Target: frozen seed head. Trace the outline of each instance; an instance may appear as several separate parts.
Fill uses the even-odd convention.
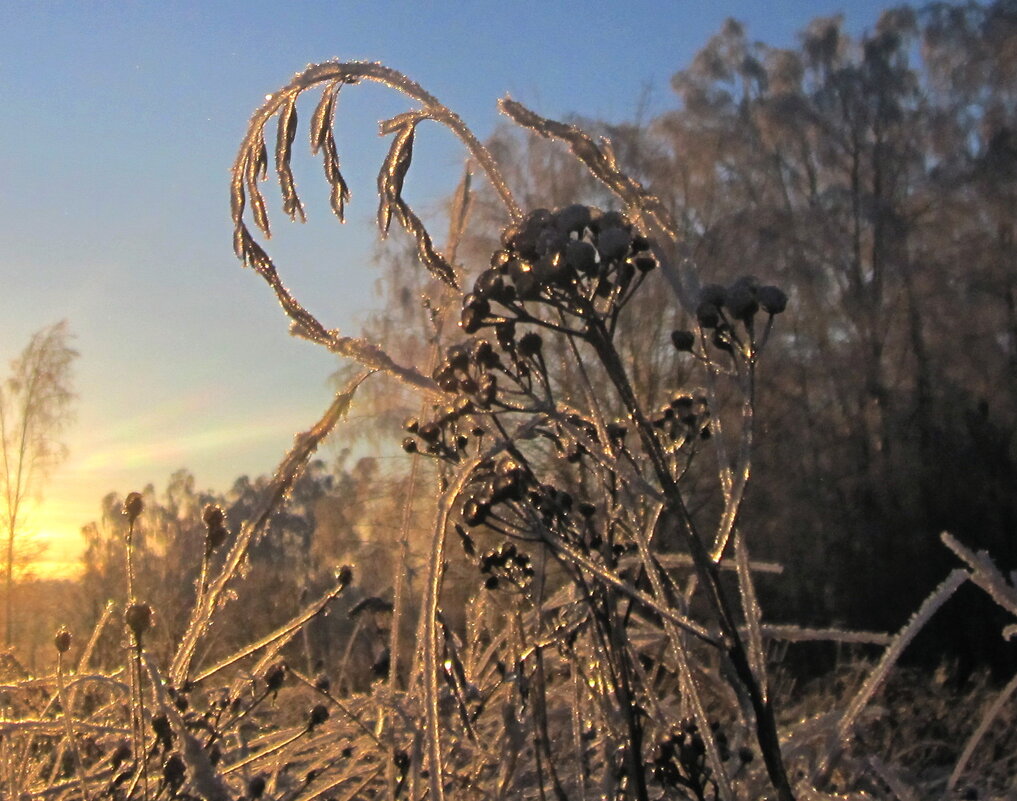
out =
[[[403,438],[402,445],[402,449],[408,454],[412,454],[417,453],[418,449],[417,441],[411,437]]]
[[[695,342],[695,336],[691,331],[683,330],[676,330],[671,332],[671,341],[676,350],[680,352],[692,352]]]
[[[72,640],[72,636],[69,630],[65,627],[61,627],[54,636],[54,644],[58,653],[63,654],[69,650]]]
[[[760,287],[757,291],[757,298],[762,309],[769,314],[774,315],[782,313],[786,308],[788,300],[787,296],[782,290],[775,286],[768,285]]]
[[[335,572],[335,579],[337,584],[340,588],[344,588],[352,582],[353,578],[353,568],[349,565],[343,565]]]
[[[145,603],[134,603],[129,606],[125,613],[125,623],[135,636],[136,640],[140,642],[144,634],[152,627],[153,619],[153,612],[151,607]]]
[[[264,677],[266,688],[269,692],[276,693],[282,686],[285,680],[287,669],[286,663],[281,661],[275,663],[268,668]]]
[[[759,305],[754,286],[749,282],[741,279],[728,288],[725,298],[725,306],[729,311],[734,319],[745,321],[750,320],[759,309]]]
[[[596,248],[592,243],[582,240],[572,240],[565,247],[565,262],[568,267],[579,273],[590,274],[596,271],[598,259],[598,253]]]
[[[717,306],[707,302],[701,302],[696,310],[697,321],[701,327],[709,329],[715,328],[720,323],[720,313]]]
[[[631,236],[629,232],[619,227],[612,227],[601,231],[597,239],[597,248],[603,261],[615,261],[625,256],[629,250],[631,243]]]
[[[322,702],[312,707],[308,714],[308,723],[307,725],[308,731],[312,731],[317,727],[329,719],[330,713],[328,709]]]
[[[204,523],[209,529],[223,525],[225,520],[225,514],[220,506],[213,504],[209,504],[204,507],[202,515],[202,519]]]
[[[141,494],[137,492],[130,492],[126,498],[123,505],[123,513],[128,519],[129,524],[133,524],[143,511],[144,507],[144,502]]]
[[[583,204],[574,204],[565,207],[557,212],[555,221],[557,228],[565,234],[569,234],[575,232],[581,234],[583,230],[590,225],[592,218],[591,208]]]
[[[542,338],[537,332],[528,332],[519,339],[518,346],[518,353],[524,358],[528,358],[540,353],[542,346]]]

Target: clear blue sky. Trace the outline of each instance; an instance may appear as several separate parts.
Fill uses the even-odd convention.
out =
[[[730,15],[747,23],[750,38],[789,46],[811,17],[843,12],[853,33],[872,26],[887,3],[826,0],[770,2],[509,2],[360,2],[293,0],[289,2],[52,2],[5,0],[0,9],[0,360],[5,367],[38,328],[66,317],[77,336],[78,419],[67,440],[72,455],[51,480],[35,521],[42,534],[52,536],[51,558],[74,558],[78,526],[97,516],[100,498],[111,489],[124,493],[150,483],[162,488],[175,468],[189,467],[202,488],[225,489],[237,475],[270,473],[296,432],[312,422],[329,401],[333,360],[309,343],[288,338],[284,318],[260,279],[240,267],[232,255],[227,173],[248,118],[264,97],[308,63],[334,58],[378,60],[409,74],[464,117],[482,137],[497,124],[496,100],[506,92],[550,117],[579,114],[618,120],[631,116],[647,90],[654,111],[670,105],[669,81]],[[372,304],[371,225],[376,205],[373,177],[385,145],[377,142],[375,120],[406,109],[405,102],[371,86],[346,88],[339,110],[339,148],[355,196],[345,228],[330,219],[317,171],[305,151],[305,191],[311,223],[301,231],[285,222],[273,198],[277,233],[272,249],[294,290],[314,293],[316,311],[328,325],[355,333],[359,311]],[[459,174],[461,154],[451,145],[436,145],[427,165],[415,164],[408,183],[416,194],[437,198],[451,190]]]

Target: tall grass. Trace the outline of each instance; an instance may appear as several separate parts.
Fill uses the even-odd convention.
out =
[[[377,64],[332,62],[307,68],[255,112],[233,168],[232,203],[236,254],[267,281],[291,322],[292,332],[364,367],[283,459],[258,511],[245,523],[213,576],[209,554],[224,544],[222,512],[205,510],[208,539],[188,625],[168,664],[156,664],[144,638],[157,616],[130,575],[124,613],[103,615],[90,642],[107,626],[124,625],[124,666],[113,673],[90,672],[91,644],[69,670],[70,634],[58,632],[56,675],[14,679],[3,687],[8,719],[0,725],[0,777],[11,798],[523,798],[746,799],[930,797],[961,786],[992,737],[993,724],[1012,707],[1013,681],[968,725],[971,738],[946,771],[922,773],[903,751],[869,747],[881,693],[894,686],[899,655],[932,614],[968,579],[1016,614],[1014,586],[981,555],[946,537],[961,562],[896,635],[768,626],[754,586],[757,574],[780,569],[751,558],[751,523],[740,516],[759,436],[755,417],[756,377],[788,300],[783,291],[747,276],[728,286],[703,284],[684,261],[675,223],[662,203],[619,168],[609,143],[504,99],[500,107],[515,123],[562,144],[617,197],[617,211],[576,204],[556,209],[520,209],[495,160],[458,116],[402,74]],[[421,414],[407,423],[406,458],[433,461],[438,476],[423,602],[414,610],[397,576],[389,680],[357,693],[334,690],[335,664],[310,677],[283,662],[284,646],[355,580],[356,568],[339,570],[334,586],[285,624],[210,665],[202,657],[223,606],[243,595],[243,563],[312,454],[350,407],[365,380],[393,380],[421,394]],[[321,88],[310,126],[311,151],[321,152],[334,212],[342,219],[348,199],[332,129],[338,91],[364,80],[380,82],[414,100],[415,108],[380,124],[393,143],[378,177],[380,230],[396,222],[414,239],[420,260],[460,315],[457,329],[436,321],[434,357],[426,369],[397,362],[382,344],[344,335],[319,320],[289,291],[247,219],[267,238],[270,221],[259,185],[268,176],[267,129],[276,124],[275,167],[287,216],[304,219],[291,168],[300,97]],[[469,182],[463,182],[444,253],[402,195],[417,126],[430,120],[456,135],[506,208],[502,245],[479,271],[456,262],[455,249],[469,216]],[[790,691],[773,657],[781,640],[866,642],[884,653],[866,675],[854,675],[836,697]],[[656,346],[671,351],[685,383],[658,376],[663,398],[638,382],[617,344],[645,292],[672,292],[689,323]],[[463,609],[449,608],[445,570],[455,548],[474,566],[477,586]],[[401,642],[402,617],[417,613],[415,642]],[[691,486],[714,485],[705,502],[691,503]],[[144,512],[133,494],[125,510],[132,522]]]

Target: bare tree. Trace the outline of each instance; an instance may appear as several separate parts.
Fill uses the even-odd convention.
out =
[[[5,505],[3,524],[5,531],[4,568],[5,645],[11,645],[13,633],[12,598],[17,539],[24,533],[26,501],[39,493],[49,472],[67,453],[59,437],[72,418],[73,393],[71,367],[77,352],[70,347],[71,334],[65,320],[35,333],[19,357],[12,362],[10,375],[0,388],[0,440],[2,444],[2,464],[0,468],[0,487]]]

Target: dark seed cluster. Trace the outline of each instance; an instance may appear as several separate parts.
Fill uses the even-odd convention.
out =
[[[502,248],[495,252],[490,267],[479,275],[471,292],[464,298],[461,325],[468,335],[505,320],[533,320],[523,304],[531,301],[540,302],[575,317],[607,316],[623,306],[639,283],[638,279],[657,266],[650,241],[635,230],[631,222],[618,211],[603,211],[579,203],[553,211],[538,208],[519,223],[503,230]]]
[[[760,313],[768,315],[768,322],[786,309],[788,300],[786,294],[776,286],[761,285],[754,276],[743,276],[734,281],[731,285],[707,284],[701,288],[695,314],[697,324],[714,347],[722,351],[750,355],[755,339],[755,320]],[[672,342],[677,351],[693,351],[695,336],[691,331],[679,330],[672,333]]]

